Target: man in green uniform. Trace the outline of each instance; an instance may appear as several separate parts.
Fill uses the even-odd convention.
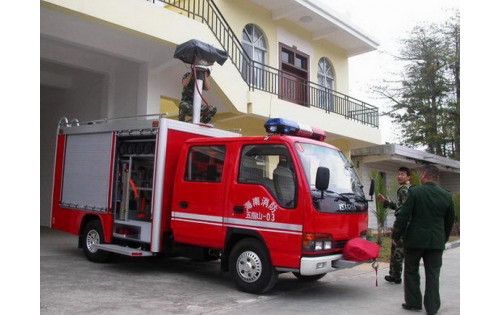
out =
[[[193,105],[194,93],[196,88],[194,76],[194,71],[192,71],[184,74],[181,82],[183,86],[182,97],[179,106],[179,121],[186,121],[186,116],[193,116]],[[217,111],[217,107],[205,104],[203,101],[201,104],[200,121],[203,123],[208,124],[215,115]],[[204,73],[205,77],[203,81],[203,86],[198,88],[209,91],[210,87],[210,82],[209,80],[210,72],[208,69]]]
[[[382,194],[378,194],[378,199],[382,202],[384,207],[395,210],[395,216],[397,217],[400,208],[407,199],[409,187],[411,186],[410,181],[410,177],[411,173],[409,168],[403,166],[398,169],[397,180],[400,186],[397,192],[397,202],[388,201]],[[403,239],[401,238],[395,244],[393,243],[391,247],[391,254],[389,275],[385,276],[385,280],[389,282],[393,282],[397,284],[401,283],[401,279],[404,256],[404,252]]]
[[[405,302],[401,306],[407,310],[422,310],[422,294],[420,288],[420,277],[419,272],[420,260],[423,259],[425,272],[425,291],[423,304],[428,314],[436,314],[440,307],[439,278],[443,252],[450,235],[454,221],[454,207],[451,194],[437,185],[439,172],[436,166],[427,165],[420,174],[422,186],[412,186],[409,190],[409,195],[406,201],[401,207],[395,222],[392,235],[393,242],[404,236],[405,255],[404,276],[404,290]]]

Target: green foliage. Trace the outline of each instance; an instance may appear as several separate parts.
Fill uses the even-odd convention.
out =
[[[384,85],[375,87],[373,91],[391,102],[391,111],[381,114],[390,116],[401,128],[401,144],[412,147],[424,146],[429,153],[460,160],[460,15],[457,10],[445,23],[439,25],[435,24],[416,25],[405,39],[401,39],[402,45],[400,56],[395,60],[406,63],[399,78],[384,81]]]
[[[382,237],[382,241],[379,245],[380,245],[380,249],[379,254],[378,261],[390,263],[391,252],[392,238],[389,236],[384,236]]]
[[[392,179],[389,184],[386,188],[386,192],[387,190],[385,197],[389,200],[393,202],[395,202],[397,199],[397,192],[399,188],[399,183],[396,181],[398,180]]]
[[[415,170],[411,170],[410,179],[410,181],[411,185],[416,186],[422,185],[421,184],[421,178],[420,180],[421,171]]]
[[[387,218],[390,209],[384,208],[383,203],[376,198],[379,193],[385,196],[387,193],[386,189],[383,183],[382,177],[378,171],[371,171],[370,176],[374,181],[374,196],[376,203],[376,209],[371,210],[374,214],[377,220],[378,234],[377,244],[381,245],[382,241],[382,236],[383,232],[382,227]]]

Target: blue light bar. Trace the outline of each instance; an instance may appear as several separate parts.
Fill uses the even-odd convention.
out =
[[[264,125],[267,133],[271,135],[288,135],[314,139],[316,140],[323,141],[327,137],[324,131],[318,128],[312,127],[308,125],[297,123],[297,122],[281,118],[271,118]]]
[[[279,134],[281,135],[286,134],[288,135],[296,133],[299,129],[299,125],[296,122],[288,120],[281,118],[270,118],[265,124],[266,132],[270,133],[271,134]]]

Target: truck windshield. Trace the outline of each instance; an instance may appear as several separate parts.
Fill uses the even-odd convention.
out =
[[[354,168],[342,152],[331,148],[308,143],[297,142],[295,146],[298,153],[308,181],[310,188],[315,191],[316,173],[319,166],[325,167],[330,170],[330,178],[328,191],[345,196],[353,195],[365,198],[361,183]]]

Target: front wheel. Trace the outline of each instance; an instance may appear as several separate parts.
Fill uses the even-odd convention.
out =
[[[266,248],[260,241],[253,239],[243,239],[235,245],[229,256],[229,264],[232,277],[239,289],[245,292],[257,294],[266,292],[272,289],[277,280],[278,274],[272,265],[270,257]]]
[[[87,223],[84,229],[83,240],[83,248],[85,255],[87,259],[93,262],[103,263],[109,261],[112,257],[113,253],[95,248],[94,244],[100,244],[104,242],[104,237],[102,227],[99,220],[94,220]]]

